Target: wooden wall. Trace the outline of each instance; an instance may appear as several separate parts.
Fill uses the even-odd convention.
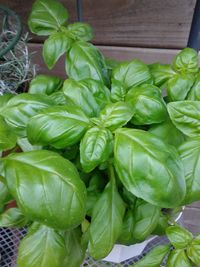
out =
[[[94,29],[95,35],[94,43],[101,45],[123,46],[134,47],[167,48],[181,48],[186,46],[190,27],[194,8],[196,0],[105,0],[83,0],[83,20],[91,24]],[[34,0],[0,0],[0,4],[4,4],[15,10],[22,18],[24,25],[26,25],[27,18]],[[66,6],[70,13],[71,21],[77,20],[76,0],[60,0]],[[32,40],[33,42],[41,40],[34,36]]]

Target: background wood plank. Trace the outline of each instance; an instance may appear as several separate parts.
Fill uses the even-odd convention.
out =
[[[196,0],[112,0],[102,1],[88,0],[83,0],[83,17],[84,21],[89,23],[94,27],[95,36],[94,43],[102,45],[124,46],[139,47],[168,48],[181,48],[186,46]],[[23,23],[26,25],[28,15],[29,15],[33,0],[0,0],[0,4],[5,4],[17,12],[22,18]],[[76,21],[76,0],[60,0],[69,10],[71,21]],[[37,42],[42,40],[41,38],[34,36],[31,42]]]
[[[125,46],[148,47],[171,48],[181,48],[186,46],[196,0],[115,0],[100,1],[90,0],[84,0],[84,20],[93,26],[96,34],[95,43],[98,44],[104,44]]]

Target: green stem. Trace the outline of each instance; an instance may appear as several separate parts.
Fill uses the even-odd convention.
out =
[[[108,168],[109,172],[108,171],[109,175],[109,178],[112,184],[115,185],[116,184],[115,173],[113,165],[112,164],[108,166],[110,167]]]

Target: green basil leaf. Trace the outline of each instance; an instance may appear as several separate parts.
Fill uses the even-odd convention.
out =
[[[196,78],[195,82],[190,91],[187,98],[189,100],[200,101],[200,74],[198,74]]]
[[[67,26],[67,33],[70,37],[71,38],[75,40],[89,41],[93,39],[93,31],[90,25],[86,23],[76,22],[74,23],[72,23]]]
[[[120,82],[120,81],[112,79],[111,96],[111,98],[113,102],[124,101],[125,99],[126,94],[128,90],[124,87],[123,83]]]
[[[128,121],[130,121],[133,115],[133,110],[129,104],[124,102],[115,102],[117,103],[112,103],[107,105],[100,113],[100,114],[99,118],[102,124],[102,126],[107,128],[112,131],[116,130],[116,129],[121,127],[125,125]]]
[[[141,61],[136,59],[130,62],[124,62],[120,64],[113,70],[112,77],[112,83],[118,81],[124,88],[124,90],[128,90],[130,87],[139,85],[143,83],[147,83],[152,82],[152,78],[149,70],[147,66]]]
[[[186,73],[194,73],[198,72],[198,54],[194,49],[190,48],[185,48],[180,52],[178,54],[173,61],[172,67],[177,71],[179,72]]]
[[[133,233],[134,225],[135,225],[134,212],[132,209],[128,209],[123,220],[123,224],[121,232],[119,237],[117,241],[118,242],[121,244],[126,245],[131,245],[137,242],[137,241]]]
[[[15,147],[17,139],[16,135],[12,132],[11,128],[7,125],[3,118],[3,117],[0,116],[0,151],[6,150]]]
[[[166,266],[167,267],[192,267],[192,266],[184,250],[173,250],[170,254],[167,261]]]
[[[172,66],[165,64],[156,63],[149,65],[151,75],[152,75],[154,80],[154,84],[159,87],[162,87],[169,79],[173,77],[175,73],[171,67]]]
[[[163,140],[167,143],[176,147],[177,147],[182,143],[184,142],[185,138],[181,131],[179,131],[169,119],[159,124],[152,125],[148,131],[153,134],[157,136],[159,138]]]
[[[89,119],[85,115],[78,107],[74,106],[53,106],[55,107],[44,109],[42,112],[30,119],[27,128],[27,132],[28,138],[31,144],[36,145],[50,145],[56,148],[64,148],[72,145],[78,142],[82,137],[90,125]]]
[[[121,232],[123,222],[123,218],[125,210],[124,204],[117,190],[117,188],[114,182],[109,182],[109,183],[104,190],[101,196],[95,205],[93,210],[92,217],[92,221],[89,230],[89,241],[88,250],[90,255],[95,259],[100,259],[105,257],[109,254]]]
[[[135,206],[137,199],[135,195],[134,195],[130,192],[124,187],[123,186],[122,196],[124,200],[129,206],[130,207],[132,208],[135,207]]]
[[[168,220],[169,220],[168,216],[162,213],[162,212],[161,210],[158,222],[155,229],[153,230],[152,235],[157,235],[162,236],[160,235],[165,235],[166,231],[166,229],[169,225]]]
[[[167,105],[169,115],[173,123],[181,132],[190,137],[194,137],[199,136],[200,130],[200,101],[193,101],[188,100],[184,101],[172,102]]]
[[[198,200],[200,200],[200,186],[199,182],[200,164],[200,137],[196,137],[198,138],[189,139],[179,147],[179,152],[183,163],[185,176],[186,184],[186,195],[184,201],[183,199],[183,203],[187,203],[188,204]]]
[[[0,111],[1,111],[10,99],[14,97],[14,95],[12,94],[7,93],[3,95],[0,95]]]
[[[136,205],[134,209],[134,222],[135,220],[134,226],[132,230],[132,235],[133,235],[135,239],[142,241],[146,239],[153,231],[158,223],[160,212],[160,208],[150,204],[140,199],[138,199],[136,203]]]
[[[91,44],[88,43],[83,41],[76,41],[78,42],[74,42],[67,56],[66,63],[66,71],[69,77],[74,79],[75,80],[80,80],[89,78],[97,80],[109,85],[109,80],[106,66],[104,57],[103,56],[97,48]]]
[[[80,228],[76,228],[76,229],[69,231],[65,233],[65,243],[66,249],[68,253],[66,254],[68,254],[62,267],[80,267],[85,257],[85,253],[86,249],[84,247],[81,243],[82,235]]]
[[[10,194],[7,187],[5,183],[0,180],[0,209],[4,207],[4,206],[10,199]],[[1,175],[0,178],[2,178]]]
[[[38,35],[49,35],[54,32],[60,29],[62,25],[64,25],[66,22],[68,18],[68,13],[67,11],[61,3],[55,0],[36,0],[32,7],[32,10],[28,20],[28,24],[30,29],[32,33],[34,33]]]
[[[26,225],[28,221],[24,215],[21,211],[20,209],[16,208],[11,208],[3,212],[0,216],[0,227],[18,227],[20,228]]]
[[[29,90],[29,94],[41,94],[50,95],[55,92],[59,90],[62,86],[63,82],[59,77],[55,76],[46,75],[40,74],[42,75],[37,75],[37,76],[33,78],[30,84]]]
[[[81,81],[79,82],[72,79],[68,79],[64,82],[63,91],[64,93],[68,100],[69,98],[74,104],[78,106],[84,111],[86,115],[91,116],[89,117],[97,116],[100,111],[100,108],[95,98],[95,97],[86,85],[82,82]]]
[[[191,242],[187,248],[187,255],[192,262],[196,264],[194,265],[200,266],[200,235],[199,235],[195,238],[194,238],[192,242]]]
[[[23,152],[31,151],[35,150],[39,150],[42,149],[42,146],[35,146],[31,145],[27,138],[18,138],[17,143],[19,147],[20,147]]]
[[[93,127],[87,131],[80,143],[80,160],[82,167],[85,172],[90,172],[94,169],[100,164],[108,160],[113,151],[113,138],[112,134],[108,129],[96,127]]]
[[[64,91],[58,91],[53,93],[49,96],[49,100],[50,99],[53,101],[55,105],[62,105],[60,106],[66,105],[68,104],[65,96],[63,92]]]
[[[166,233],[168,238],[169,239],[171,244],[177,249],[179,249],[186,248],[191,241],[192,241],[193,237],[193,235],[187,230],[178,225],[173,225],[175,226],[171,226],[166,229]]]
[[[64,229],[69,229],[78,226],[83,219],[85,214],[86,194],[85,186],[81,180],[77,171],[73,164],[56,153],[44,150],[35,151],[13,154],[10,155],[4,159],[5,176],[10,193],[15,197],[18,205],[26,217],[32,220],[38,221],[53,228]]]
[[[154,135],[142,130],[130,129],[123,128],[116,131],[115,139],[114,152],[115,168],[120,179],[126,189],[138,197],[154,205],[167,208],[178,206],[184,198],[186,189],[182,163],[178,154],[175,148],[165,143]],[[164,192],[161,188],[165,188]]]
[[[187,96],[194,82],[194,78],[192,75],[184,74],[176,74],[168,81],[167,86],[167,93],[170,101],[180,101],[186,99]]]
[[[1,112],[1,114],[4,118],[6,122],[13,130],[13,132],[22,137],[26,136],[26,127],[29,119],[35,115],[40,111],[43,109],[53,105],[53,102],[46,96],[45,95],[33,94],[23,93],[25,94],[21,94],[17,95],[9,100],[6,105]]]
[[[60,57],[70,49],[72,42],[72,40],[68,37],[66,33],[62,32],[58,32],[51,34],[49,38],[44,42],[43,51],[43,57],[46,64],[49,69],[52,69]]]
[[[165,120],[167,116],[167,112],[166,105],[159,90],[159,88],[153,85],[144,84],[144,85],[131,88],[127,94],[125,98],[125,101],[131,104],[134,115],[132,119],[132,123],[136,125],[142,125],[146,124],[159,123]]]
[[[152,249],[149,253],[136,263],[130,266],[133,267],[160,267],[160,266],[170,249],[169,245],[159,245]]]
[[[19,247],[18,258],[17,263],[19,267],[58,267],[63,266],[64,261],[66,252],[65,243],[64,237],[57,231],[44,225],[34,224],[29,231],[27,235],[21,242]]]

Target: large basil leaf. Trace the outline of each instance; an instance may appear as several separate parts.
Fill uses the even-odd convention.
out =
[[[29,91],[30,94],[43,94],[50,95],[60,89],[63,83],[62,79],[56,76],[45,75],[41,74],[42,75],[37,75],[37,76],[33,78],[30,84]]]
[[[172,102],[167,105],[169,115],[174,125],[182,132],[186,135],[190,137],[195,137],[199,135],[200,133],[200,101],[191,101],[188,100],[184,101]]]
[[[175,148],[165,143],[154,135],[141,130],[123,128],[116,131],[114,150],[115,169],[121,181],[128,191],[154,205],[167,208],[178,206],[184,198],[186,189],[183,170],[183,166],[179,156]],[[165,191],[161,189],[165,187]]]
[[[165,120],[167,116],[167,111],[166,106],[162,97],[161,93],[157,87],[153,85],[143,84],[145,85],[134,87],[130,89],[126,96],[125,100],[129,103],[130,103],[134,112],[134,117],[133,115],[132,122],[136,125],[141,125],[148,124],[157,123],[161,122]]]
[[[85,257],[85,250],[84,246],[82,246],[81,242],[82,234],[80,228],[76,228],[76,229],[69,231],[68,230],[65,234],[65,244],[67,252],[67,256],[63,265],[61,266],[64,267],[80,267]]]
[[[66,252],[65,243],[64,237],[57,231],[44,225],[40,225],[35,223],[30,229],[27,235],[21,242],[19,247],[18,258],[17,263],[19,267],[58,267],[63,266],[64,261]]]
[[[97,80],[109,85],[109,81],[108,74],[106,67],[105,60],[103,56],[97,48],[91,44],[83,41],[78,41],[73,43],[72,47],[69,52],[67,56],[66,63],[66,71],[69,77],[78,80],[89,78]]]
[[[189,245],[187,248],[187,255],[191,261],[197,265],[198,266],[200,266],[200,235],[198,235]]]
[[[25,94],[20,94],[12,98],[8,101],[6,106],[4,106],[3,111],[2,109],[1,114],[4,118],[7,124],[12,127],[14,133],[15,132],[17,135],[22,136],[26,136],[26,127],[29,119],[35,115],[40,111],[43,109],[53,105],[53,103],[48,97],[48,96],[36,94],[31,94],[23,93]]]
[[[167,143],[176,147],[177,147],[182,143],[184,142],[185,138],[183,134],[177,129],[171,121],[169,119],[159,124],[152,125],[149,130],[149,132],[155,135],[166,142]]]
[[[170,254],[167,261],[166,266],[167,267],[192,267],[191,263],[188,258],[184,250],[173,250]]]
[[[55,32],[57,33],[53,33],[44,43],[43,50],[43,57],[45,62],[49,69],[52,69],[60,57],[61,56],[69,50],[71,46],[72,40],[68,37],[66,33],[62,32]]]
[[[112,249],[116,241],[120,234],[122,228],[124,212],[125,212],[125,207],[123,202],[117,190],[116,184],[112,181],[106,187],[101,196],[95,205],[93,210],[92,217],[92,221],[89,230],[89,241],[88,250],[90,255],[95,259],[100,259],[106,257]]]
[[[189,100],[200,101],[200,74],[198,74],[198,76],[196,78],[195,82],[188,95],[187,99]]]
[[[143,83],[145,83],[152,82],[152,78],[149,70],[146,64],[145,64],[141,61],[136,59],[130,62],[124,62],[118,65],[117,66],[113,71],[112,76],[112,83],[116,81],[118,81],[120,85],[122,85],[127,91],[130,87],[139,85]]]
[[[186,73],[194,73],[198,72],[198,54],[194,49],[190,48],[185,48],[180,52],[179,52],[177,56],[175,58],[172,65],[175,70],[179,72]]]
[[[193,237],[193,236],[190,232],[178,225],[173,225],[175,226],[171,226],[166,229],[166,233],[168,238],[169,239],[171,244],[177,249],[179,249],[186,248],[188,244],[192,241]]]
[[[122,229],[120,235],[118,239],[118,242],[121,244],[127,245],[131,245],[137,242],[137,241],[133,233],[134,226],[135,224],[134,213],[133,209],[128,209],[126,213],[124,218],[123,223]]]
[[[132,234],[134,237],[136,239],[141,241],[146,239],[153,231],[156,227],[158,223],[160,212],[160,208],[150,204],[140,199],[138,199],[136,203],[136,205],[134,209],[134,222],[135,220],[134,226],[132,230]]]
[[[76,22],[74,23],[72,23],[67,26],[67,33],[72,39],[77,40],[88,41],[92,40],[93,36],[93,31],[90,25],[86,23]]]
[[[117,103],[112,103],[107,105],[100,113],[100,114],[99,118],[103,126],[107,128],[112,131],[116,130],[118,128],[123,126],[132,118],[133,114],[133,110],[129,104],[124,102],[115,102]]]
[[[3,117],[0,116],[0,151],[10,149],[14,147],[15,147],[17,139],[16,135],[12,132],[11,128],[7,125],[3,118]]]
[[[20,228],[26,225],[27,224],[27,220],[23,213],[22,213],[20,209],[16,208],[11,208],[3,212],[0,216],[0,227],[20,227]]]
[[[184,74],[176,74],[168,81],[167,86],[167,93],[170,101],[180,101],[186,99],[187,96],[194,82],[194,78],[192,75]]]
[[[113,138],[112,134],[109,130],[105,128],[93,127],[87,131],[80,143],[80,161],[84,171],[86,172],[90,172],[96,167],[100,164],[108,160],[108,159],[113,151]]]
[[[169,79],[173,77],[175,73],[172,69],[170,65],[164,64],[164,65],[159,63],[156,63],[149,65],[150,71],[152,75],[154,80],[154,84],[159,87],[162,87]]]
[[[5,158],[4,157],[5,176],[9,190],[16,200],[18,205],[24,214],[26,216],[31,220],[42,222],[44,224],[54,228],[63,229],[69,229],[75,227],[80,224],[83,219],[85,214],[86,194],[86,190],[84,185],[80,178],[76,169],[73,164],[56,153],[44,150],[37,150],[39,151],[34,151],[15,154],[12,154]]]
[[[170,248],[168,245],[159,245],[152,249],[149,253],[136,263],[130,266],[133,267],[160,267],[160,266],[164,259],[167,253],[169,252]]]
[[[86,114],[91,117],[98,116],[100,109],[104,108],[105,105],[109,102],[110,94],[108,88],[105,87],[104,84],[98,81],[91,79],[87,79],[79,81],[76,81],[72,79],[68,79],[64,82],[63,91],[64,93],[67,98],[71,100],[74,104],[80,107],[85,113]]]
[[[179,150],[180,156],[182,160],[184,168],[186,183],[186,195],[184,200],[183,203],[191,203],[195,201],[200,200],[200,183],[199,179],[200,169],[200,137],[196,137],[198,138],[189,139],[179,147]]]
[[[32,32],[38,35],[49,35],[54,32],[60,29],[62,25],[64,25],[68,18],[68,13],[61,3],[55,0],[36,0],[32,7],[32,10],[28,20],[28,24],[31,31]]]
[[[64,148],[72,145],[78,142],[84,134],[90,125],[89,119],[85,115],[78,107],[74,106],[56,106],[54,107],[45,109],[40,113],[32,118],[29,122],[27,128],[27,132],[28,138],[31,144],[38,145],[50,145],[56,148]]]
[[[112,81],[111,94],[111,98],[113,102],[124,101],[125,99],[126,94],[128,90],[124,87],[123,83],[122,83],[119,81],[113,79]]]

